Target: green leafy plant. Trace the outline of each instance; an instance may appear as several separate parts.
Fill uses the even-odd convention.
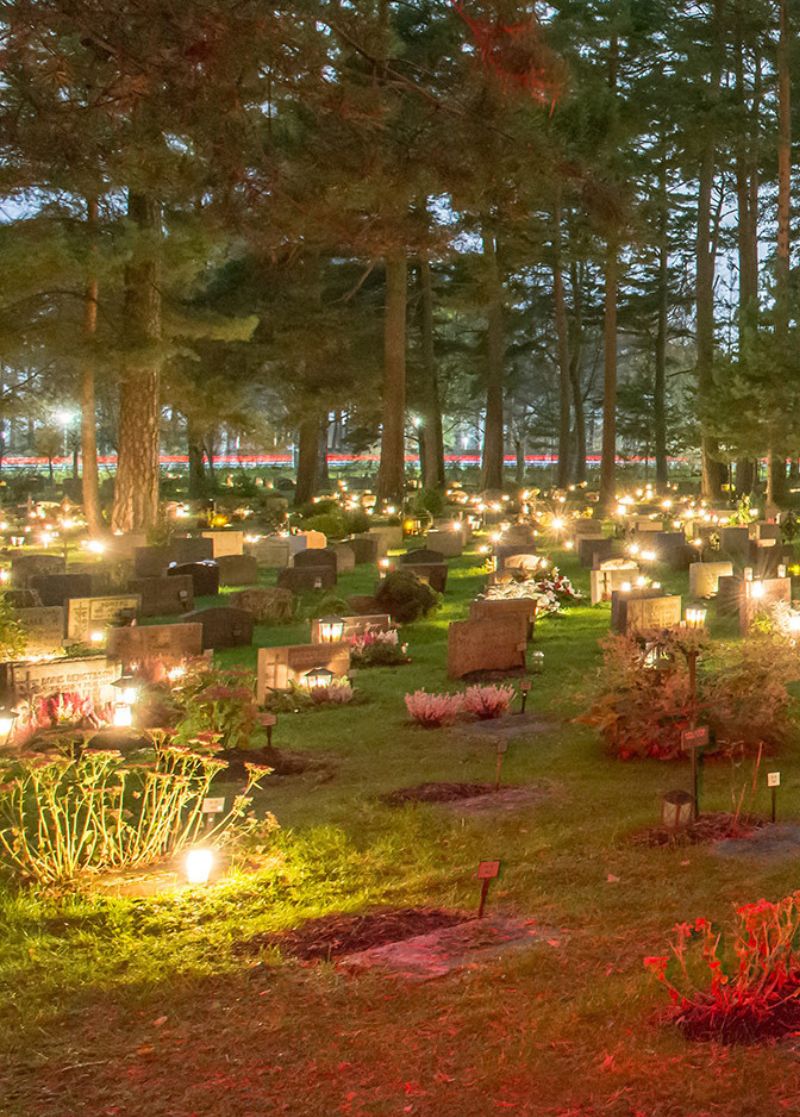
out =
[[[398,623],[410,623],[428,614],[437,608],[440,602],[440,595],[426,583],[421,581],[413,572],[398,570],[390,573],[381,582],[374,595],[380,611],[387,613]]]
[[[113,751],[83,751],[65,742],[59,756],[18,759],[3,766],[0,790],[0,865],[21,878],[45,885],[65,884],[88,870],[118,869],[151,863],[188,847],[202,834],[204,842],[229,840],[248,809],[250,791],[269,769],[249,765],[246,786],[211,831],[205,831],[202,805],[214,776],[226,766],[219,760],[185,748],[175,747],[162,735],[153,739],[155,757],[148,763],[129,763]]]
[[[5,595],[0,594],[0,659],[5,660],[14,659],[24,652],[26,641],[24,627],[17,619],[14,612]]]
[[[253,673],[243,668],[230,668],[223,670],[209,670],[198,675],[194,684],[185,688],[181,694],[182,713],[175,727],[175,739],[182,743],[199,742],[216,746],[224,751],[262,747],[266,739],[266,731],[262,723],[261,712],[255,700],[254,691],[255,679]]]

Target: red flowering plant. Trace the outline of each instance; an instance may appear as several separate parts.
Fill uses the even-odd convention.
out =
[[[57,729],[73,728],[97,729],[111,721],[112,715],[112,706],[96,706],[92,699],[75,692],[57,692],[50,695],[38,697],[21,707],[14,738],[18,743],[30,739],[39,731]]]
[[[797,1032],[800,1027],[800,954],[796,948],[800,926],[800,891],[773,903],[763,899],[736,908],[737,921],[730,950],[725,950],[723,936],[706,918],[676,925],[668,954],[644,957],[644,965],[667,991],[671,1004],[669,1017],[689,1038],[747,1043]]]
[[[255,701],[255,679],[253,673],[244,668],[235,667],[222,670],[209,669],[199,674],[193,684],[184,688],[181,693],[182,715],[174,729],[176,742],[197,742],[213,748],[216,743],[223,751],[259,748],[266,742],[266,730],[263,724],[263,713]]]

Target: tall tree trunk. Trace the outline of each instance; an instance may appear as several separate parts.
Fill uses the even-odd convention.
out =
[[[155,524],[158,516],[159,478],[161,297],[159,287],[159,242],[161,235],[161,211],[159,203],[148,197],[128,191],[128,216],[135,228],[136,238],[130,262],[125,268],[125,297],[124,301],[126,350],[120,393],[118,431],[118,460],[112,518],[112,530],[124,532],[147,530]]]
[[[423,379],[422,402],[422,425],[420,443],[422,466],[422,484],[425,489],[439,489],[445,487],[445,475],[443,429],[435,351],[433,313],[433,289],[430,262],[422,257],[419,268],[421,295],[420,307],[421,321]]]
[[[610,238],[606,247],[603,338],[604,348],[604,370],[603,421],[599,501],[601,508],[608,508],[614,499],[616,479],[616,409],[617,387],[617,308],[619,267],[617,239]]]
[[[317,483],[320,490],[324,492],[330,491],[331,487],[331,482],[328,465],[328,436],[329,422],[328,415],[320,416],[319,427],[318,450],[318,478]]]
[[[568,319],[562,270],[561,233],[561,206],[559,197],[554,208],[553,237],[553,286],[554,310],[559,376],[559,417],[558,462],[556,477],[557,488],[565,489],[569,483],[570,471],[569,451],[570,447],[570,397],[571,393]]]
[[[407,273],[407,262],[404,254],[399,252],[385,258],[386,293],[384,328],[384,373],[381,451],[378,478],[378,501],[401,505],[404,497],[405,457],[406,353]]]
[[[790,232],[791,198],[791,91],[789,50],[790,40],[788,0],[779,0],[779,39],[777,55],[778,87],[778,219],[775,292],[775,332],[779,345],[785,349],[789,341],[790,297]],[[785,494],[785,448],[770,446],[768,457],[767,500],[767,515],[774,515]]]
[[[298,506],[306,504],[316,495],[319,475],[319,446],[321,425],[317,413],[312,413],[303,419],[298,428],[298,446],[296,480],[294,503]]]
[[[504,380],[505,346],[503,312],[503,293],[497,254],[497,243],[493,234],[484,233],[483,238],[487,312],[487,376],[485,422],[482,467],[482,484],[484,489],[503,489],[504,444]]]
[[[668,482],[667,434],[666,411],[666,367],[668,320],[669,280],[668,210],[666,164],[662,163],[660,184],[661,204],[659,219],[658,292],[658,305],[654,369],[654,429],[656,486],[662,490],[666,489]]]
[[[570,266],[570,281],[572,293],[572,334],[570,348],[570,375],[572,391],[572,402],[575,425],[574,429],[575,443],[574,479],[579,485],[587,480],[587,440],[585,411],[581,379],[583,348],[583,331],[582,298],[579,269],[577,263],[573,261]]]
[[[204,458],[203,436],[191,419],[187,419],[187,429],[186,433],[188,457],[188,489],[190,498],[199,498],[205,494],[206,486],[206,476]]]
[[[84,514],[90,535],[96,536],[104,531],[100,504],[96,428],[95,374],[96,370],[95,347],[99,291],[96,263],[97,247],[98,202],[96,198],[88,198],[86,204],[86,215],[89,244],[88,251],[89,265],[84,297],[83,334],[83,354],[81,372],[81,444],[82,466],[82,497]]]
[[[717,127],[710,118],[703,121],[706,137],[699,172],[696,240],[696,270],[695,293],[696,328],[696,366],[699,398],[702,407],[707,411],[712,407],[714,382],[714,285],[716,258],[716,238],[712,229],[712,198],[716,163]],[[716,499],[720,496],[722,477],[717,440],[705,429],[701,429],[702,478],[702,494],[707,499]],[[712,104],[718,100],[721,77],[720,53],[722,48],[718,47],[715,57],[711,64],[709,95]],[[713,18],[717,45],[722,36],[721,22],[725,0],[713,0]]]

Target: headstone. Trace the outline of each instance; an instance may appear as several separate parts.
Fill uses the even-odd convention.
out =
[[[398,562],[403,566],[410,565],[423,565],[440,564],[444,563],[445,557],[441,552],[425,547],[418,549],[406,552],[399,556]]]
[[[203,650],[210,649],[216,650],[250,645],[252,641],[254,622],[252,614],[244,610],[233,607],[222,606],[198,610],[186,615],[187,622],[200,624],[202,628]]]
[[[603,533],[601,529],[601,525],[595,520],[591,518],[578,518],[572,522],[572,530],[575,537],[598,538],[604,538]]]
[[[666,564],[672,569],[676,570],[687,569],[694,556],[694,550],[687,544],[684,532],[655,532],[646,544],[655,551],[657,557],[656,561]]]
[[[177,615],[192,610],[194,604],[193,581],[190,576],[140,578],[131,580],[129,587],[130,592],[140,595],[141,600],[140,615],[144,618]]]
[[[243,554],[244,538],[244,532],[236,530],[203,531],[203,538],[211,542],[213,550],[211,557],[215,559],[225,556],[235,556]]]
[[[307,672],[316,668],[325,668],[338,678],[347,675],[350,669],[350,646],[345,643],[329,644],[290,645],[281,647],[258,648],[256,699],[259,704],[263,703],[269,690],[287,690],[292,683],[299,684]]]
[[[738,610],[741,596],[744,579],[739,575],[729,574],[731,575],[720,575],[717,580],[717,604],[719,612]]]
[[[629,597],[627,603],[625,631],[629,633],[643,630],[672,628],[679,625],[681,621],[682,598],[678,595],[662,595],[651,597]]]
[[[610,560],[613,556],[614,540],[606,537],[596,538],[581,536],[578,541],[578,555],[581,565],[586,568],[592,568],[598,566],[603,562]]]
[[[64,640],[64,610],[62,606],[41,607],[15,609],[15,616],[22,626],[25,638],[25,655],[29,657],[49,656],[62,653]]]
[[[338,543],[333,545],[333,550],[336,556],[337,562],[337,574],[349,573],[355,570],[356,563],[354,549],[347,543]]]
[[[213,541],[205,537],[177,536],[171,540],[170,548],[172,556],[171,560],[179,564],[197,562],[215,558]]]
[[[231,595],[229,601],[235,607],[251,613],[256,624],[263,625],[285,623],[294,619],[295,601],[293,594],[289,590],[275,587],[260,587],[243,590]]]
[[[476,672],[493,671],[510,671],[526,667],[527,634],[525,618],[518,615],[510,615],[500,618],[456,621],[449,624],[448,637],[447,672],[449,677],[459,679]]]
[[[62,556],[51,554],[25,554],[23,555],[14,555],[11,560],[11,585],[15,588],[31,588],[31,579],[36,576],[62,574],[65,570],[65,562]]]
[[[108,654],[118,658],[127,670],[132,664],[151,659],[160,659],[166,666],[178,664],[185,659],[200,655],[202,651],[203,626],[196,623],[180,623],[164,625],[137,625],[109,629],[107,644]]]
[[[746,560],[749,553],[749,529],[745,526],[730,526],[719,528],[720,544],[720,550],[733,559]]]
[[[105,629],[117,622],[121,615],[137,615],[141,607],[141,598],[138,594],[80,598],[70,598],[67,602],[67,614],[66,635],[70,642],[87,642],[95,628]]]
[[[335,568],[327,567],[318,567],[296,568],[292,567],[279,572],[277,582],[278,586],[296,593],[309,590],[323,590],[333,588],[337,582],[337,576]]]
[[[493,545],[492,554],[495,561],[495,568],[498,573],[508,568],[521,570],[530,569],[535,569],[538,562],[538,556],[535,555],[533,547],[519,544],[501,544]]]
[[[631,560],[623,559],[612,559],[602,563],[598,568],[590,570],[590,584],[591,604],[595,605],[601,602],[611,601],[612,594],[615,590],[619,590],[624,583],[634,583],[639,571],[637,563]]]
[[[370,527],[368,531],[368,535],[382,540],[385,548],[383,555],[390,549],[398,549],[402,547],[403,543],[403,532],[402,525],[399,524],[395,525],[378,525]]]
[[[425,563],[409,563],[403,564],[402,569],[415,575],[420,581],[428,583],[432,589],[439,593],[445,593],[448,574],[448,566],[445,562]]]
[[[258,563],[254,557],[242,554],[220,556],[216,561],[219,571],[219,581],[221,585],[230,586],[252,586],[258,582]]]
[[[63,574],[47,574],[35,575],[30,578],[30,587],[38,592],[43,604],[47,606],[63,606],[70,597],[87,597],[92,595],[93,588],[91,576],[86,574],[61,573]]]
[[[784,546],[774,539],[750,540],[750,552],[748,557],[747,564],[753,567],[755,576],[762,578],[774,578],[778,576],[778,568],[782,565],[789,565],[795,561],[793,547],[789,545]]]
[[[147,535],[143,532],[131,532],[112,536],[105,542],[107,555],[112,558],[134,560],[136,549],[141,548],[146,548],[147,542]]]
[[[146,547],[135,547],[134,552],[134,573],[137,578],[151,578],[163,576],[174,557],[169,546],[148,546]]]
[[[323,532],[312,530],[299,533],[299,537],[305,540],[305,550],[319,550],[327,548],[327,537]]]
[[[369,630],[376,631],[391,631],[395,626],[389,614],[373,614],[344,616],[340,618],[344,623],[342,641],[347,642],[358,636],[362,635]],[[320,643],[319,627],[320,623],[319,617],[311,620],[311,644]]]
[[[295,533],[278,537],[284,539],[289,548],[291,558],[299,552],[307,549],[307,538],[306,534],[300,534]]]
[[[78,658],[58,658],[38,663],[16,663],[11,665],[10,674],[12,688],[18,700],[30,700],[58,693],[76,693],[82,697],[91,699],[96,706],[100,707],[113,703],[117,697],[113,683],[121,674],[120,662],[110,657],[93,656]]]
[[[729,577],[733,575],[733,566],[731,562],[702,562],[698,563],[691,563],[689,567],[689,593],[692,598],[709,598],[717,595],[720,577]]]
[[[533,636],[537,610],[537,603],[535,599],[529,598],[480,598],[470,603],[470,619],[475,620],[501,618],[508,616],[518,616],[524,619],[527,639],[530,640]]]
[[[653,520],[646,518],[638,518],[633,521],[633,529],[636,533],[645,534],[654,533],[663,531],[663,521],[659,519]]]
[[[191,577],[194,597],[207,596],[215,596],[219,593],[220,577],[220,569],[218,563],[212,560],[207,560],[200,562],[183,563],[169,566],[167,570],[168,577],[182,577],[186,576]]]
[[[460,532],[450,529],[432,530],[427,533],[425,542],[427,548],[437,551],[445,558],[462,556],[463,550],[463,538]]]
[[[498,570],[505,570],[516,571],[527,576],[533,575],[539,568],[541,557],[535,554],[527,553],[515,553],[504,558],[502,565],[498,564]]]
[[[9,589],[2,591],[2,596],[5,603],[13,609],[33,608],[42,607],[42,602],[38,592],[32,589]]]
[[[366,535],[355,535],[347,540],[347,543],[354,552],[356,565],[369,564],[373,564],[377,563],[379,556],[379,545],[377,540],[373,537]]]
[[[750,524],[748,528],[751,540],[764,540],[771,539],[780,542],[782,538],[782,533],[780,524],[766,521],[757,521]]]
[[[284,569],[288,567],[290,562],[290,547],[287,539],[267,537],[256,542],[250,543],[245,543],[245,553],[255,558],[259,566],[269,569]]]
[[[791,579],[787,577],[746,581],[742,581],[741,588],[739,610],[740,634],[746,635],[758,615],[768,611],[779,603],[791,605]]]
[[[331,548],[314,548],[297,553],[293,559],[293,568],[298,569],[319,568],[324,567],[329,568],[336,572],[337,568],[337,561],[336,552]]]

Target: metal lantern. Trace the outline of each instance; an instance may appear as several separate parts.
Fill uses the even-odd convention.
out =
[[[533,650],[530,655],[530,669],[532,674],[541,674],[544,669],[544,651]]]
[[[690,629],[704,629],[707,615],[707,609],[703,607],[691,607],[686,609],[685,614],[686,627]]]
[[[8,746],[11,741],[15,725],[19,715],[19,711],[17,709],[5,706],[0,706],[0,743],[4,747]]]
[[[676,790],[665,793],[662,799],[662,824],[668,829],[673,831],[687,827],[692,822],[694,799],[691,794],[683,790]]]
[[[320,688],[324,689],[329,687],[335,678],[334,673],[328,669],[323,667],[317,667],[310,670],[303,675],[303,680],[306,687],[310,690],[318,689]]]
[[[139,685],[135,677],[129,674],[121,676],[111,684],[120,691],[119,698],[121,703],[128,706],[134,705],[138,699]]]
[[[339,642],[343,639],[345,624],[343,618],[336,616],[325,616],[318,619],[318,629],[320,642],[330,644]]]

